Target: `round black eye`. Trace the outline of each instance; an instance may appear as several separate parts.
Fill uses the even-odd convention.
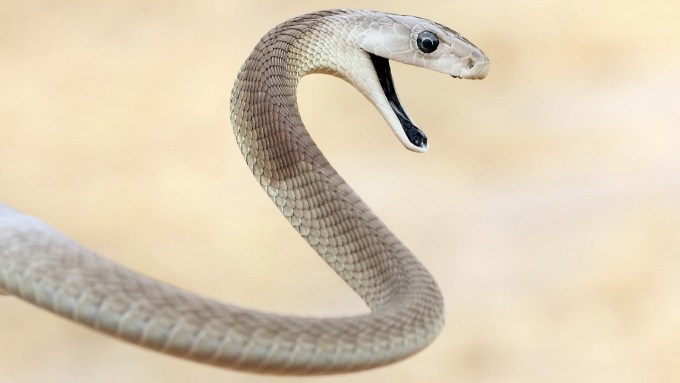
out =
[[[433,33],[429,31],[423,31],[418,35],[417,39],[417,43],[418,47],[422,52],[426,53],[430,53],[436,50],[439,44],[439,40],[437,36]]]

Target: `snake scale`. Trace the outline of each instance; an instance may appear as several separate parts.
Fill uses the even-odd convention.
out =
[[[275,374],[323,374],[367,369],[403,359],[428,345],[439,332],[444,322],[442,295],[430,274],[336,173],[306,131],[299,114],[295,90],[301,77],[310,73],[328,73],[350,82],[375,105],[403,144],[412,151],[427,151],[427,139],[402,108],[392,85],[389,60],[420,66],[461,78],[483,78],[489,70],[487,57],[463,36],[444,26],[421,18],[358,10],[329,10],[296,17],[277,26],[261,39],[240,70],[231,95],[231,119],[238,146],[256,179],[292,225],[317,253],[360,295],[372,311],[368,314],[351,317],[327,318],[295,317],[259,312],[214,301],[131,271],[77,244],[42,221],[0,204],[0,289],[47,310],[123,340],[180,357],[229,368]]]

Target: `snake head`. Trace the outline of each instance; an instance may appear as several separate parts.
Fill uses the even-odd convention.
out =
[[[392,60],[433,70],[463,79],[482,79],[487,75],[489,68],[489,60],[481,50],[454,30],[434,22],[417,17],[387,14],[374,12],[367,12],[354,31],[353,35],[358,46],[370,59],[375,72],[348,79],[376,106],[405,147],[415,152],[425,152],[428,148],[427,137],[413,122],[400,103],[394,87],[388,60]]]
[[[357,42],[364,51],[374,55],[408,64],[426,68],[450,75],[457,78],[472,79],[482,79],[487,75],[489,68],[489,60],[481,50],[454,30],[437,23],[417,17],[385,14],[383,17],[375,17],[366,24],[363,31],[358,37]]]

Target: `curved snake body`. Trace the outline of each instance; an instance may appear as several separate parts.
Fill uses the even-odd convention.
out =
[[[404,358],[429,344],[444,325],[442,296],[430,274],[368,208],[329,164],[308,134],[299,116],[295,91],[301,77],[312,72],[330,73],[352,83],[375,105],[406,147],[419,152],[427,149],[427,139],[401,107],[393,89],[388,59],[414,64],[464,78],[483,78],[488,69],[487,59],[476,47],[448,28],[423,19],[369,11],[335,10],[304,15],[279,25],[262,38],[239,72],[231,97],[231,120],[239,148],[256,179],[295,229],[338,274],[365,300],[372,313],[355,317],[327,318],[294,317],[258,312],[213,301],[128,270],[80,246],[45,223],[0,205],[0,289],[77,322],[127,341],[181,357],[225,367],[268,373],[313,374],[358,370],[382,365]],[[438,37],[434,52],[424,54],[417,39],[424,30]]]

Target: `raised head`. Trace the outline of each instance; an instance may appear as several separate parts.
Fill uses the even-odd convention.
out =
[[[370,59],[374,72],[365,74],[351,82],[365,94],[381,113],[404,146],[412,151],[425,152],[428,148],[427,136],[414,124],[412,119],[402,107],[396,92],[390,70],[389,59],[433,70],[463,79],[482,79],[487,75],[489,68],[489,60],[481,50],[454,30],[437,23],[417,17],[372,12],[368,12],[353,34],[357,45]]]

